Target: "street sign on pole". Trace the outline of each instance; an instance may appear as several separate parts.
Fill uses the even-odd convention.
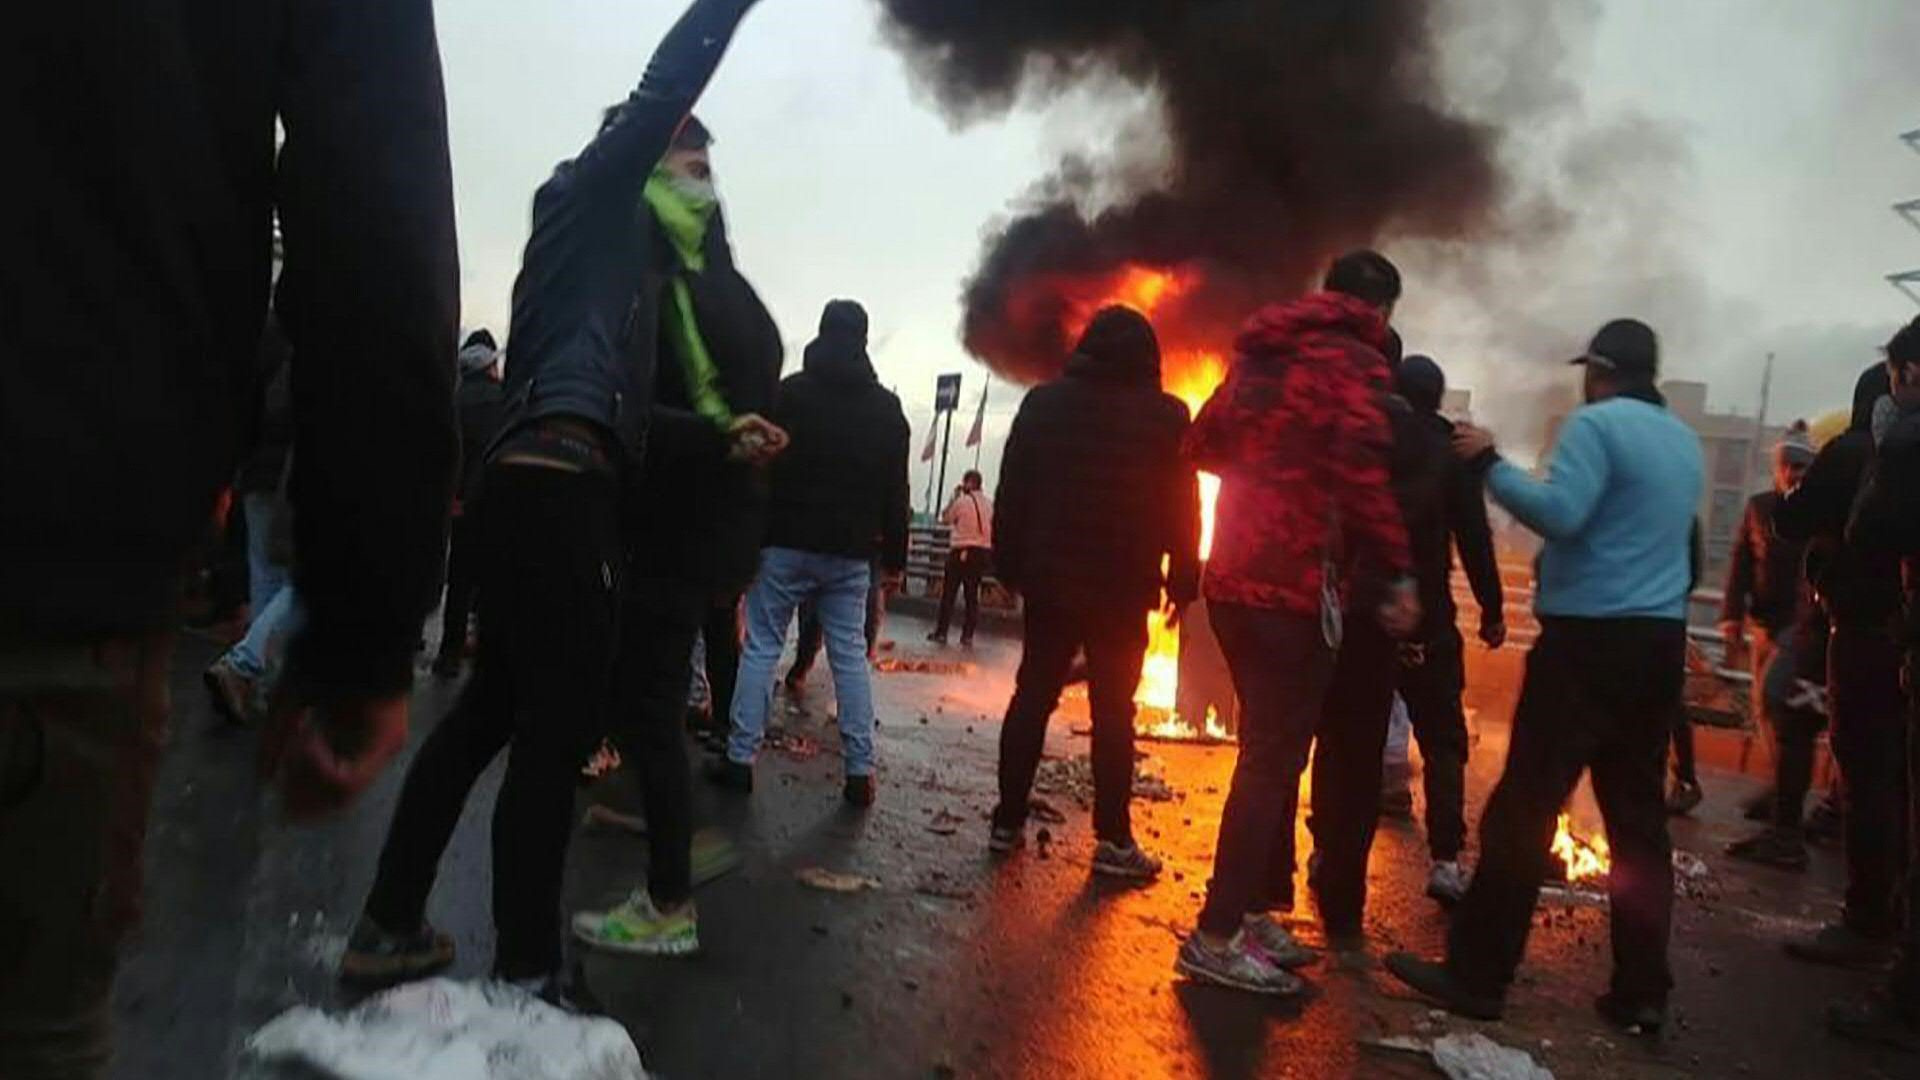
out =
[[[935,408],[937,413],[949,413],[956,410],[960,401],[962,378],[960,373],[955,373],[938,376]]]

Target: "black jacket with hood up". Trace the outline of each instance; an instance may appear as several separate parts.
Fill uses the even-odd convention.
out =
[[[1095,317],[1060,379],[1031,390],[1021,405],[1006,446],[995,504],[995,573],[1033,601],[1082,607],[1096,605],[1144,612],[1157,605],[1163,588],[1178,603],[1193,601],[1199,594],[1199,509],[1196,474],[1180,452],[1190,421],[1186,406],[1161,390],[1161,353],[1150,326],[1136,313],[1109,311]]]
[[[1396,494],[1405,520],[1422,612],[1419,640],[1430,642],[1454,630],[1458,614],[1451,583],[1455,548],[1478,605],[1483,626],[1504,622],[1504,591],[1498,567],[1480,473],[1454,455],[1452,447],[1453,424],[1438,412],[1446,384],[1441,368],[1427,357],[1414,355],[1395,367],[1396,401],[1386,407],[1396,442],[1391,464]]]
[[[1779,537],[1808,543],[1807,578],[1835,626],[1889,627],[1901,604],[1899,559],[1889,551],[1864,549],[1846,540],[1847,524],[1875,453],[1872,425],[1874,407],[1889,391],[1888,377],[1882,364],[1866,370],[1856,383],[1850,428],[1821,449],[1799,485],[1779,499],[1773,524]]]
[[[791,445],[773,466],[768,546],[879,562],[889,572],[905,568],[908,547],[909,501],[908,463],[910,431],[897,397],[880,385],[866,350],[868,322],[865,311],[850,301],[833,301],[823,314],[819,337],[807,346],[802,371],[781,382],[771,418],[791,435]]]

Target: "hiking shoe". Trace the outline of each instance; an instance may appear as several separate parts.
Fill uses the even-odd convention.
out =
[[[1253,944],[1244,932],[1235,934],[1223,948],[1210,947],[1196,931],[1183,943],[1175,963],[1175,972],[1192,980],[1258,994],[1277,996],[1293,996],[1304,992],[1305,983],[1298,977],[1278,966]]]
[[[849,805],[863,809],[870,807],[875,803],[877,796],[877,782],[873,775],[847,777],[843,786],[843,799]]]
[[[753,789],[754,777],[752,766],[738,763],[724,757],[718,757],[708,761],[704,769],[704,775],[708,781],[724,789],[744,793],[751,793]]]
[[[1013,853],[1026,845],[1026,829],[1019,827],[993,826],[990,831],[988,848],[991,853],[1001,855]]]
[[[208,690],[216,713],[233,725],[244,727],[252,726],[258,718],[255,702],[259,691],[256,680],[240,671],[225,655],[204,670],[203,680]]]
[[[1425,894],[1447,908],[1458,904],[1465,896],[1471,881],[1470,876],[1457,860],[1434,861],[1430,872]]]
[[[1767,829],[1752,836],[1729,844],[1725,850],[1729,856],[1744,861],[1793,872],[1804,872],[1808,869],[1809,857],[1805,844],[1796,836],[1784,834],[1774,829]]]
[[[424,925],[412,935],[394,935],[380,928],[369,918],[363,916],[351,932],[339,969],[339,981],[353,986],[375,989],[430,977],[451,966],[455,958],[455,946],[451,937]]]
[[[1627,1034],[1644,1035],[1657,1035],[1664,1026],[1666,1019],[1665,1005],[1634,1004],[1611,992],[1601,995],[1594,1001],[1596,1012],[1611,1025]]]
[[[1411,791],[1403,789],[1389,792],[1383,794],[1380,806],[1380,816],[1396,821],[1409,821],[1413,819],[1414,800]]]
[[[1770,787],[1751,797],[1742,804],[1742,811],[1744,819],[1751,822],[1770,822],[1774,819],[1777,800],[1776,790]]]
[[[1870,937],[1844,924],[1827,924],[1810,937],[1788,941],[1784,947],[1789,955],[1802,961],[1829,966],[1852,968],[1868,968],[1880,966],[1891,960],[1894,947],[1892,936]]]
[[[1320,957],[1317,951],[1299,943],[1285,926],[1267,914],[1248,914],[1243,920],[1243,933],[1275,966],[1289,970],[1311,964]]]
[[[606,912],[580,912],[572,918],[572,932],[576,939],[593,948],[626,955],[645,956],[689,956],[699,951],[696,909],[690,900],[670,912],[660,912],[645,889],[637,889],[621,904]]]
[[[1125,847],[1110,841],[1102,841],[1097,844],[1090,867],[1093,873],[1104,876],[1137,881],[1148,881],[1157,877],[1163,868],[1160,860],[1146,853],[1135,843],[1129,842]]]
[[[1673,784],[1667,799],[1667,811],[1670,816],[1686,816],[1699,806],[1705,796],[1698,781],[1676,780]]]
[[[1827,1014],[1828,1029],[1835,1035],[1846,1039],[1889,1047],[1913,1054],[1920,1054],[1920,1020],[1904,1014],[1886,996],[1876,996],[1865,1000],[1840,1002],[1830,1005]]]
[[[1442,963],[1425,960],[1409,952],[1392,952],[1385,959],[1385,968],[1403,983],[1453,1013],[1470,1019],[1493,1021],[1503,1019],[1504,1003],[1500,997],[1477,994],[1462,985]]]

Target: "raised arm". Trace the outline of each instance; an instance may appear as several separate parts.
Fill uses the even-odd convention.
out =
[[[665,153],[676,131],[691,111],[712,78],[742,18],[758,0],[695,0],[658,46],[641,82],[574,162],[577,180],[587,186],[602,186],[627,194],[636,193]]]

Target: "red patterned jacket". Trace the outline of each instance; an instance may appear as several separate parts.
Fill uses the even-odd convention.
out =
[[[1186,450],[1196,467],[1222,477],[1213,551],[1203,591],[1209,601],[1313,615],[1319,613],[1324,561],[1330,554],[1343,573],[1357,560],[1388,577],[1405,576],[1411,568],[1407,534],[1389,482],[1390,426],[1381,404],[1390,376],[1383,352],[1387,326],[1375,309],[1346,295],[1323,292],[1262,309],[1243,330],[1227,380],[1203,409],[1188,434]]]

